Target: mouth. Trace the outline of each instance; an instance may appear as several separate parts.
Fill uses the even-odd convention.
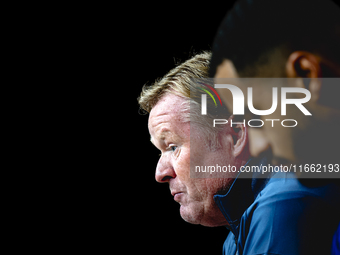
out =
[[[182,192],[173,192],[171,193],[174,197],[174,199],[176,202],[180,202],[181,198],[182,197],[184,193]]]

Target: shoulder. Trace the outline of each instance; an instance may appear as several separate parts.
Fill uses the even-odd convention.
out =
[[[245,244],[244,249],[248,249],[249,255],[252,252],[269,252],[280,254],[299,254],[306,249],[311,250],[314,246],[306,244],[311,242],[320,243],[320,233],[323,233],[323,240],[331,240],[331,231],[325,229],[339,220],[333,202],[334,199],[329,199],[329,195],[337,189],[332,186],[313,188],[309,188],[302,185],[294,178],[276,178],[269,181],[265,188],[260,192],[252,205],[247,209],[242,217],[240,225],[240,241]]]
[[[331,206],[337,207],[338,202],[338,198],[340,194],[340,187],[332,183],[316,187],[309,187],[304,185],[296,178],[294,174],[288,173],[280,173],[271,179],[262,191],[258,195],[255,200],[255,203],[267,205],[266,203],[288,202],[285,200],[299,200],[300,205],[305,205],[309,202],[317,202],[329,204]]]
[[[311,223],[313,227],[317,225],[326,224],[333,219],[339,220],[340,211],[339,210],[338,201],[340,194],[340,189],[338,185],[330,184],[318,187],[308,187],[302,184],[295,178],[291,176],[288,178],[272,178],[263,190],[259,193],[254,202],[246,211],[246,213],[252,216],[252,220],[262,220],[265,215],[267,218],[267,222],[273,221],[274,227],[278,226],[282,229],[286,229],[290,227],[295,230],[298,226],[308,230],[308,226],[302,225]],[[329,219],[324,219],[325,217]]]

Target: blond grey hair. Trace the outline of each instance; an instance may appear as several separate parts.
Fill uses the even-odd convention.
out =
[[[167,94],[171,93],[186,99],[185,103],[182,106],[181,112],[183,113],[182,118],[184,122],[191,122],[191,124],[195,123],[202,131],[205,135],[206,141],[209,146],[212,150],[218,149],[220,145],[217,137],[219,129],[217,128],[213,128],[212,124],[214,116],[208,113],[207,115],[201,115],[200,105],[198,102],[199,99],[192,93],[199,90],[196,82],[193,82],[193,79],[204,79],[208,78],[210,60],[211,56],[211,52],[204,52],[195,56],[174,68],[162,78],[158,80],[150,86],[144,86],[138,101],[141,109],[147,112],[150,112],[152,108],[156,105],[159,100]]]

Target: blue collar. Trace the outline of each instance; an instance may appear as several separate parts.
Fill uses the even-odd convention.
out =
[[[236,238],[238,235],[238,228],[240,221],[241,217],[245,211],[254,201],[259,192],[265,187],[270,178],[269,176],[260,178],[256,178],[259,174],[254,173],[240,172],[232,184],[227,194],[223,195],[215,195],[214,198],[215,201],[222,213],[228,222],[231,230]],[[259,159],[254,158],[249,160],[244,166],[250,165],[249,166],[255,165],[259,166],[266,165],[268,161],[266,157]]]

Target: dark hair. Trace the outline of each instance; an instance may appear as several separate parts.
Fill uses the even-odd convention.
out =
[[[236,2],[232,9],[228,12],[221,24],[216,35],[213,45],[212,57],[210,67],[210,78],[215,75],[217,66],[225,59],[231,60],[239,73],[243,76],[242,73],[247,67],[256,63],[263,55],[277,47],[285,48],[289,52],[300,50],[308,51],[321,54],[336,62],[340,62],[340,9],[336,4],[329,0],[241,0]]]

